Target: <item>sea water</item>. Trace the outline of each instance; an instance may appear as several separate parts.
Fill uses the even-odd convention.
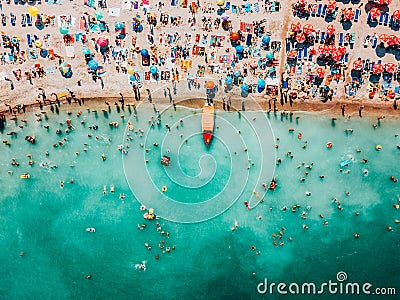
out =
[[[391,181],[390,176],[400,177],[399,146],[399,120],[386,118],[373,128],[374,118],[339,118],[333,122],[330,117],[313,114],[296,114],[292,116],[261,112],[240,114],[216,111],[215,134],[209,149],[205,146],[201,136],[201,110],[160,108],[161,125],[156,124],[158,113],[150,106],[139,106],[131,119],[127,108],[118,112],[113,108],[105,113],[82,109],[82,114],[77,117],[78,108],[70,108],[70,115],[63,109],[57,114],[50,111],[40,116],[41,123],[34,114],[26,116],[27,123],[9,121],[0,138],[11,142],[10,146],[0,144],[0,231],[1,265],[0,298],[5,299],[61,299],[100,298],[125,299],[189,299],[247,299],[280,298],[276,289],[270,294],[260,294],[256,287],[263,282],[305,283],[339,282],[336,277],[339,272],[347,273],[347,282],[370,283],[375,287],[396,287],[399,294],[398,275],[399,225],[394,222],[400,215],[392,204],[399,204],[400,185]],[[158,220],[145,220],[140,206],[154,207]],[[273,191],[264,190],[275,175],[279,186]],[[171,164],[167,167],[160,164],[161,155],[171,156]],[[33,145],[24,140],[26,135],[35,136],[37,142]],[[340,298],[339,294],[331,295],[325,289],[324,298]],[[68,134],[66,119],[70,119],[73,127]],[[30,179],[20,179],[23,173],[30,173]],[[339,163],[349,159],[348,166],[341,167]],[[88,227],[95,227],[96,233],[86,232]],[[326,142],[332,142],[332,149],[327,149]],[[19,166],[10,165],[13,157]],[[117,128],[108,123],[118,121]],[[15,130],[18,135],[6,135]],[[381,151],[374,149],[379,143]]]

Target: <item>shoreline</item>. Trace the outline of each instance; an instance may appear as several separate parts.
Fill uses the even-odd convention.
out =
[[[287,102],[282,106],[279,101],[276,101],[276,108],[275,112],[298,113],[311,113],[337,116],[341,116],[341,106],[345,104],[345,117],[359,117],[358,108],[363,105],[362,116],[375,117],[388,116],[386,117],[400,118],[400,110],[394,110],[393,101],[369,101],[357,100],[335,101],[323,103],[320,101],[295,100],[291,108]],[[115,106],[116,101],[120,105],[120,96],[111,96],[88,96],[72,99],[69,101],[65,100],[57,102],[56,100],[46,100],[46,104],[43,104],[43,109],[48,109],[52,104],[61,107],[68,105],[78,106],[78,100],[82,103],[80,106],[85,109],[91,109],[101,103],[107,108],[109,106],[104,102],[109,102],[111,106]],[[243,98],[239,97],[232,98],[231,112],[241,111],[241,104],[243,99],[245,104],[245,110],[250,111],[258,111],[273,112],[273,101],[258,97],[250,98]],[[37,101],[25,104],[25,112],[20,108],[19,112],[16,111],[16,106],[13,107],[13,113],[11,113],[9,107],[0,111],[0,115],[2,115],[7,119],[14,120],[25,113],[30,113],[40,110],[40,103]],[[189,98],[181,99],[177,98],[173,101],[176,105],[191,108],[201,108],[206,100],[206,98]],[[124,103],[126,107],[138,105],[142,103],[148,103],[147,97],[137,102],[134,97],[128,97],[124,96]],[[158,105],[171,105],[168,100],[157,97],[153,99],[152,103]],[[223,105],[221,99],[214,99],[214,105],[217,110],[223,110]]]

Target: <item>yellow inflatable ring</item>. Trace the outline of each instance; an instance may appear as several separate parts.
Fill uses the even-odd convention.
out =
[[[161,190],[163,191],[161,192],[166,192],[167,191],[167,187],[166,186],[162,186]]]
[[[376,148],[376,150],[380,151],[381,149],[382,151],[382,146],[381,145],[377,145]]]

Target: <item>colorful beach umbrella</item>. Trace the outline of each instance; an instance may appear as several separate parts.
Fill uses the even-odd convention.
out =
[[[318,78],[324,78],[325,74],[325,72],[324,68],[320,67],[316,69],[316,74]]]
[[[299,43],[304,43],[306,39],[305,35],[302,33],[298,33],[296,36],[296,41]]]
[[[292,59],[297,57],[298,53],[299,52],[295,50],[291,50],[287,52],[287,56],[288,58],[292,58]]]
[[[306,35],[308,35],[314,32],[315,30],[313,25],[311,24],[308,24],[304,25],[303,29],[303,33]]]
[[[292,31],[296,32],[301,30],[301,26],[300,22],[296,22],[298,23],[292,23],[290,27]]]
[[[381,3],[387,5],[391,4],[392,0],[382,0],[383,3]]]
[[[374,74],[376,75],[382,73],[384,69],[384,68],[382,64],[375,64],[372,68],[373,75]]]
[[[333,24],[329,24],[327,27],[327,34],[330,35],[334,34],[334,33],[336,30],[334,25]]]
[[[243,83],[240,87],[242,91],[247,92],[248,92],[249,88],[249,85],[245,83]]]
[[[332,53],[331,56],[334,61],[340,61],[343,55],[340,53],[336,51],[337,52]]]
[[[356,70],[362,70],[363,68],[363,61],[361,60],[357,60],[353,62],[353,69]]]
[[[206,89],[213,89],[215,87],[215,83],[212,81],[208,81],[205,83]]]
[[[236,79],[237,78],[241,76],[241,72],[239,70],[235,70],[233,73],[233,75]]]
[[[344,14],[344,18],[347,20],[352,20],[354,18],[355,14],[355,12],[350,8],[351,9],[346,9],[343,14]]]
[[[104,37],[99,37],[96,42],[98,46],[103,47],[108,45],[108,39]]]
[[[38,15],[39,11],[37,7],[33,6],[32,6],[28,8],[28,11],[29,15],[34,16],[34,17]]]
[[[400,20],[400,10],[396,10],[395,12],[394,10],[393,16],[392,14],[393,19],[398,20]]]
[[[389,38],[388,42],[387,42],[389,46],[392,46],[400,44],[400,39],[395,35],[390,35]]]
[[[225,2],[225,0],[218,0],[216,1],[218,6],[224,6]]]
[[[332,0],[328,2],[327,9],[328,11],[332,11],[336,9],[337,5],[337,2],[333,0]]]
[[[375,7],[371,9],[369,13],[371,18],[374,19],[380,18],[379,17],[381,14],[381,10],[380,12],[379,8]]]
[[[384,69],[389,73],[395,73],[397,70],[397,65],[394,63],[393,63],[389,62],[391,63],[387,63],[384,65]]]
[[[389,41],[390,37],[388,34],[380,34],[382,35],[378,35],[380,36],[378,37],[381,42],[386,43]]]

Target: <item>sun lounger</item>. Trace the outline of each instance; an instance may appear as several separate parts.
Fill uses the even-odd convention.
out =
[[[381,14],[379,20],[379,25],[382,25],[383,24],[384,14]]]
[[[344,62],[347,64],[349,61],[349,53],[346,53],[344,56]]]
[[[325,32],[321,32],[320,39],[320,43],[325,43],[325,39],[326,37]]]
[[[389,22],[389,15],[386,11],[384,14],[384,18],[383,25],[388,26]]]
[[[327,9],[327,5],[326,3],[323,7],[321,15],[321,17],[325,17]]]
[[[369,13],[368,12],[367,23],[367,24],[371,23],[372,19]]]
[[[315,17],[316,16],[317,6],[316,4],[312,4],[311,12],[311,16]]]
[[[400,92],[400,86],[396,86],[394,89],[394,93],[397,94],[399,94]]]
[[[298,54],[297,59],[300,60],[302,59],[302,51],[298,51]]]
[[[373,36],[371,39],[371,44],[372,48],[376,48],[378,39],[376,36]]]
[[[319,41],[320,36],[320,32],[319,28],[316,32],[315,37],[315,43],[318,43]]]
[[[260,9],[259,8],[259,3],[257,2],[253,4],[255,13],[259,13]]]
[[[26,16],[27,15],[23,14],[21,16],[21,26],[24,27],[26,26]]]
[[[32,38],[31,40],[31,35],[29,34],[27,34],[27,43],[29,47],[32,47],[33,45]]]
[[[228,10],[229,10],[231,6],[231,2],[226,2],[225,9]]]
[[[355,11],[355,13],[354,22],[358,22],[359,18],[361,14],[361,10],[357,8]]]
[[[27,13],[26,16],[27,24],[28,26],[32,26],[32,20],[30,14]]]
[[[304,47],[303,52],[303,58],[304,60],[308,59],[308,47]]]
[[[319,17],[320,16],[322,11],[322,6],[323,8],[322,4],[319,4],[318,7],[316,16]]]
[[[351,34],[351,38],[350,36],[349,44],[354,44],[355,43],[356,35],[354,32],[352,33]]]
[[[296,73],[298,75],[302,75],[302,68],[301,64],[297,64]]]

